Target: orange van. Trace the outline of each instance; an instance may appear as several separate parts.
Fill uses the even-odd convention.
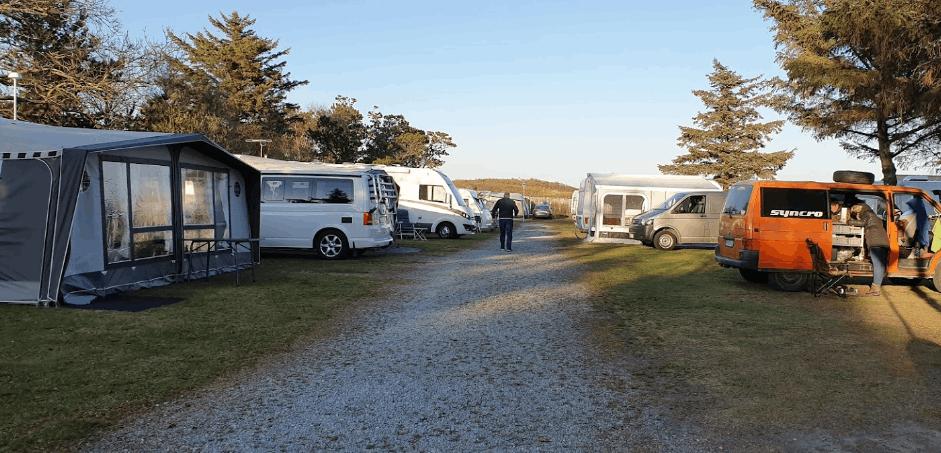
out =
[[[941,254],[919,253],[915,251],[916,230],[933,227],[941,210],[941,206],[926,193],[916,188],[866,184],[781,181],[750,181],[733,185],[730,189],[721,215],[716,260],[723,267],[737,268],[744,279],[755,282],[768,282],[772,287],[786,291],[801,291],[808,287],[813,269],[812,259],[805,241],[810,239],[818,244],[830,263],[843,263],[852,276],[872,277],[872,266],[864,247],[862,229],[845,224],[850,204],[867,203],[884,221],[890,244],[887,268],[887,278],[932,279],[936,289],[941,290],[941,268],[938,264]],[[915,225],[913,209],[925,210],[920,217],[924,225]],[[842,211],[831,214],[830,204],[834,201],[842,203]]]

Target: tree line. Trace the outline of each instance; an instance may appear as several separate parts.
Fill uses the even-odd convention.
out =
[[[410,124],[402,114],[384,114],[375,106],[365,116],[357,109],[356,99],[339,95],[331,106],[304,108],[287,100],[289,92],[309,82],[294,78],[286,69],[287,48],[281,48],[278,41],[258,35],[253,28],[256,20],[235,11],[210,18],[206,29],[189,34],[166,30],[166,42],[154,43],[131,39],[122,30],[115,11],[105,0],[1,0],[0,5],[0,68],[20,73],[18,118],[26,121],[70,127],[147,130],[176,133],[201,132],[234,153],[258,153],[258,145],[247,140],[270,140],[270,156],[305,161],[381,163],[428,167],[439,167],[455,144],[448,132],[422,130]],[[3,116],[12,117],[12,104],[4,101],[0,106]],[[0,83],[9,87],[12,82],[3,76]]]
[[[660,168],[664,173],[709,175],[726,186],[744,179],[773,177],[793,155],[792,151],[761,152],[772,135],[780,131],[782,121],[761,122],[760,108],[771,108],[786,115],[792,121],[819,140],[835,138],[850,155],[880,163],[883,182],[896,185],[898,167],[937,172],[941,161],[941,7],[936,0],[754,0],[753,5],[770,22],[778,61],[785,74],[785,78],[744,78],[717,61],[709,78],[710,89],[694,91],[707,108],[693,118],[694,126],[681,128],[678,144],[688,151]]]

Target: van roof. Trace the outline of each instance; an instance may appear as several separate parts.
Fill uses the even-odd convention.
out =
[[[238,155],[237,157],[254,168],[263,173],[314,174],[357,175],[372,172],[383,173],[382,170],[366,164],[330,164],[319,162],[309,162],[289,161],[245,155]]]
[[[721,190],[721,185],[715,181],[699,176],[673,175],[632,175],[601,173],[589,173],[587,177],[593,180],[596,185],[603,186],[632,187],[642,187],[660,189],[679,189],[685,191],[699,190],[706,191],[714,191]]]
[[[825,189],[839,189],[863,191],[883,191],[887,189],[900,192],[924,192],[918,188],[903,186],[892,186],[869,184],[861,184],[830,182],[804,181],[761,180],[759,181],[751,180],[737,183],[733,186],[739,186],[752,185],[762,187],[804,188]]]

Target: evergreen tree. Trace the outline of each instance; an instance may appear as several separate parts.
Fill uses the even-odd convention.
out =
[[[937,80],[941,69],[941,8],[936,0],[755,0],[755,6],[772,22],[779,60],[789,79],[783,83],[791,98],[785,107],[796,123],[811,131],[820,139],[832,137],[839,139],[844,149],[855,156],[879,161],[886,184],[896,184],[896,168],[919,164],[936,158],[941,140],[941,83]]]
[[[315,125],[307,133],[314,146],[313,156],[317,159],[326,162],[359,162],[363,156],[363,145],[366,135],[366,128],[363,122],[363,115],[355,107],[356,99],[338,95],[330,109],[319,113],[316,118]]]
[[[444,164],[443,158],[448,155],[448,150],[456,146],[449,134],[437,131],[429,132],[413,127],[402,115],[384,115],[375,107],[369,114],[370,121],[367,131],[367,136],[363,159],[368,163],[435,168]]]
[[[146,55],[141,46],[123,37],[118,29],[113,10],[96,0],[0,0],[0,68],[20,72],[18,113],[19,119],[51,125],[81,127],[123,127],[134,117],[148,82]],[[0,108],[4,116],[12,116],[12,105],[4,102]],[[3,76],[0,83],[9,87],[12,82]]]
[[[161,95],[154,98],[148,107],[147,121],[154,129],[170,132],[204,132],[233,152],[257,152],[256,147],[244,140],[254,138],[266,138],[282,142],[288,141],[287,135],[292,134],[292,123],[299,121],[297,105],[287,102],[286,97],[291,90],[308,82],[291,79],[282,58],[288,54],[288,49],[278,50],[278,41],[258,36],[251,28],[255,20],[233,11],[218,18],[208,18],[213,29],[181,36],[168,31],[167,35],[176,52],[166,54],[166,76],[161,79]],[[219,126],[215,129],[201,129],[206,124],[196,116],[204,114],[213,115],[207,121]]]
[[[708,110],[699,113],[692,119],[697,127],[680,126],[681,133],[677,143],[688,150],[687,154],[676,157],[671,164],[660,165],[659,169],[664,173],[673,174],[711,176],[725,187],[737,182],[753,178],[772,178],[793,155],[792,151],[761,153],[770,137],[781,130],[784,121],[759,122],[762,118],[758,109],[772,104],[775,99],[768,89],[768,83],[758,78],[744,78],[715,60],[713,64],[714,70],[708,77],[711,90],[694,90],[694,94],[702,100]]]

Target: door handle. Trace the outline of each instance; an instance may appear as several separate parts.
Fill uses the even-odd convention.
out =
[[[824,229],[825,231],[829,231],[829,222],[824,222]]]

